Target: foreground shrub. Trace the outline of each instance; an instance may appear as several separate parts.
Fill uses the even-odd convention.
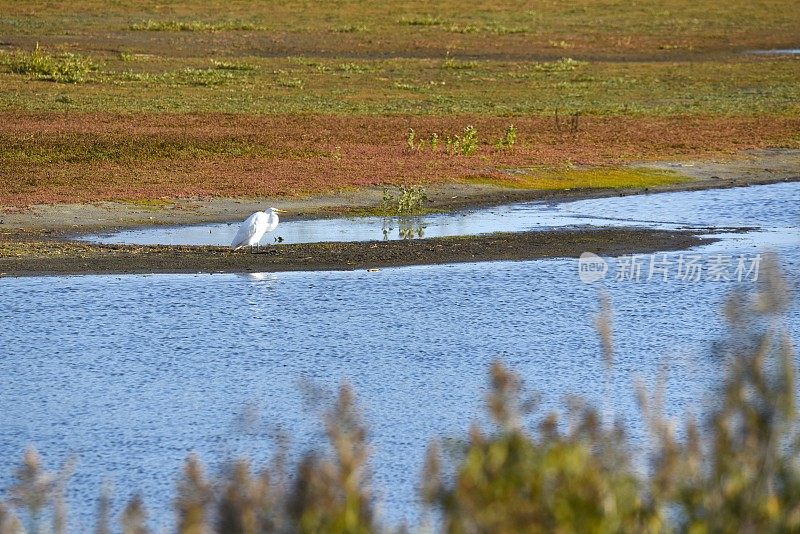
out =
[[[519,426],[520,414],[517,409],[520,379],[498,364],[492,367],[492,392],[489,398],[490,412],[497,426],[493,434],[485,434],[477,428],[472,428],[463,458],[456,467],[454,481],[449,485],[440,472],[440,462],[436,445],[430,449],[426,465],[424,494],[428,502],[441,509],[446,532],[514,532],[524,525],[540,531],[602,532],[641,532],[660,525],[661,519],[649,500],[643,497],[639,482],[629,463],[630,456],[620,430],[604,431],[594,410],[583,406],[576,415],[576,423],[562,433],[555,415],[546,419],[535,439]]]
[[[717,406],[712,409],[705,426],[689,420],[684,430],[685,440],[676,439],[673,425],[647,400],[650,395],[640,387],[640,403],[656,445],[646,459],[650,466],[648,476],[639,476],[629,461],[633,456],[621,429],[605,429],[594,409],[580,406],[566,426],[551,414],[532,435],[520,427],[522,412],[520,379],[498,364],[492,367],[492,390],[487,403],[496,428],[488,435],[473,427],[462,455],[450,475],[442,475],[440,456],[435,445],[428,452],[424,491],[427,502],[441,511],[446,532],[515,532],[524,526],[526,530],[548,532],[658,532],[669,530],[692,532],[786,532],[800,530],[800,474],[797,463],[800,451],[795,404],[794,361],[790,342],[778,319],[789,303],[781,277],[769,272],[753,299],[736,293],[727,305],[731,334],[714,354],[726,371]],[[599,323],[606,361],[613,360],[608,319]]]

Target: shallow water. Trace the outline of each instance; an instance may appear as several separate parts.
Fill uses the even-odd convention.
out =
[[[538,202],[519,203],[503,206],[409,218],[341,218],[321,220],[282,220],[274,236],[279,236],[287,243],[300,243],[334,241],[360,241],[481,234],[500,231],[509,232],[550,229],[569,226],[632,226],[670,229],[681,228],[732,227],[748,226],[770,231],[797,227],[797,219],[792,219],[792,204],[800,203],[800,182],[748,187],[745,194],[742,188],[706,191],[679,192],[594,199],[557,204]],[[125,231],[113,234],[87,237],[90,241],[109,243],[185,245],[229,245],[238,227],[238,223],[175,227],[159,227]],[[262,242],[266,245],[275,238],[269,234]]]
[[[652,385],[664,363],[669,367],[666,410],[671,414],[702,413],[710,403],[724,369],[709,347],[725,334],[720,306],[732,288],[754,286],[751,280],[716,281],[705,275],[697,282],[679,279],[674,269],[682,256],[698,253],[706,263],[721,257],[754,259],[760,243],[749,234],[687,252],[669,252],[670,277],[620,277],[624,258],[610,259],[609,274],[599,283],[580,282],[576,261],[564,259],[398,268],[378,271],[222,275],[90,276],[0,279],[0,489],[7,488],[25,445],[36,443],[50,468],[74,454],[78,459],[69,494],[76,532],[90,528],[102,482],[112,480],[118,504],[141,491],[156,527],[169,525],[176,477],[187,454],[196,450],[215,470],[223,459],[246,453],[261,463],[272,453],[271,435],[278,424],[292,435],[294,453],[324,443],[315,412],[307,407],[299,384],[309,380],[331,389],[344,380],[351,382],[366,410],[373,453],[373,479],[386,521],[395,524],[405,517],[415,524],[420,510],[415,492],[427,442],[434,437],[464,436],[471,421],[481,419],[489,362],[499,358],[521,374],[529,386],[543,393],[541,411],[557,408],[566,394],[579,394],[625,419],[638,444],[643,443],[631,385],[637,375]],[[581,201],[558,207],[570,217],[585,215],[676,223],[718,221],[725,226],[745,222],[771,230],[758,233],[778,253],[797,295],[800,252],[797,230],[800,214],[797,189],[783,185],[705,192],[670,206],[666,195]],[[600,287],[607,289],[614,303],[616,354],[613,385],[606,386],[593,322]],[[788,319],[794,338],[800,340],[800,304],[795,297]],[[642,256],[644,266],[654,258]]]
[[[800,55],[800,47],[795,49],[780,49],[758,50],[754,50],[749,52],[750,54],[763,55]]]

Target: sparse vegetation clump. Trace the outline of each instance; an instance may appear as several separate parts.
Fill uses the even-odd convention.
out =
[[[203,69],[187,68],[180,74],[180,79],[189,85],[210,86],[214,86],[221,85],[229,81],[234,79],[234,75],[230,72],[216,68]]]
[[[527,394],[521,378],[499,363],[492,365],[486,405],[492,424],[488,429],[474,424],[467,438],[446,462],[435,440],[429,448],[421,483],[422,498],[438,517],[436,528],[446,532],[690,532],[794,532],[800,529],[800,430],[797,423],[795,366],[792,346],[782,320],[791,302],[786,281],[778,274],[774,258],[767,258],[753,294],[735,293],[725,307],[731,334],[714,346],[713,356],[724,378],[702,425],[687,417],[679,438],[674,423],[661,412],[664,391],[639,388],[640,408],[649,430],[651,446],[634,448],[622,427],[585,402],[573,401],[564,422],[556,413],[536,417],[537,426],[529,425],[536,402]],[[268,467],[255,472],[246,460],[237,460],[214,481],[206,477],[199,459],[190,456],[178,485],[175,523],[177,533],[216,532],[379,532],[387,529],[378,522],[369,475],[367,430],[350,388],[343,385],[333,406],[323,417],[329,453],[308,452],[290,469],[282,446]],[[34,449],[27,451],[5,502],[0,503],[0,533],[64,532],[67,524],[64,488],[70,465],[55,474],[46,471]],[[119,516],[125,534],[148,532],[145,504],[135,496]],[[597,323],[605,364],[610,369],[614,361],[610,308],[603,304]],[[110,532],[110,497],[103,494],[96,532]]]
[[[389,188],[384,188],[380,209],[384,215],[409,215],[419,213],[424,207],[424,203],[428,200],[426,191],[424,187],[416,186],[400,186],[395,194],[390,191]]]
[[[348,25],[338,26],[332,29],[333,32],[338,33],[359,33],[366,32],[370,29],[365,25],[359,24],[350,24]]]
[[[448,151],[465,156],[471,156],[477,151],[479,143],[476,127],[469,125],[464,130],[462,134],[447,139],[447,145]]]
[[[413,150],[418,147],[415,142],[416,134],[413,128],[411,128],[407,131],[406,138],[406,148],[409,150]]]
[[[477,150],[479,145],[477,130],[473,125],[467,125],[461,135],[447,136],[443,139],[446,153],[454,155],[473,156]],[[429,139],[423,139],[417,140],[415,129],[411,128],[407,131],[405,142],[405,149],[410,152],[423,149],[428,146],[433,153],[438,150],[441,138],[437,132],[432,133]],[[503,140],[509,142],[513,145],[517,131],[511,125],[513,138],[509,138],[509,131],[507,130]]]
[[[517,137],[517,130],[513,125],[509,125],[505,131],[503,136],[498,142],[496,146],[501,149],[511,149],[515,145]]]
[[[256,66],[249,63],[234,61],[224,61],[212,60],[212,64],[216,70],[220,70],[243,71],[253,71],[257,69]]]
[[[442,69],[461,70],[467,70],[474,69],[478,67],[478,61],[470,61],[458,60],[448,55],[444,60],[442,64]]]
[[[445,24],[445,20],[437,16],[427,15],[423,16],[406,16],[402,17],[398,20],[398,24],[409,26],[441,26]]]
[[[584,61],[575,60],[571,58],[563,58],[559,60],[550,62],[537,62],[532,64],[530,68],[535,71],[542,72],[566,72],[573,71],[582,66],[588,65],[588,62]]]
[[[448,32],[453,33],[467,34],[479,32],[481,30],[477,26],[471,25],[462,25],[452,24],[444,29]]]
[[[162,31],[177,32],[181,31],[196,32],[246,31],[257,31],[266,29],[264,26],[247,22],[237,21],[206,22],[198,21],[158,20],[148,20],[142,22],[131,24],[130,29],[134,31]]]
[[[17,52],[1,58],[7,64],[11,71],[18,74],[28,74],[38,79],[46,80],[63,83],[81,83],[86,81],[90,72],[98,68],[96,63],[89,57],[69,53],[54,55],[46,53],[38,46],[31,52]]]

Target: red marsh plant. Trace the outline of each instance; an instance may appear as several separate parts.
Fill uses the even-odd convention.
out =
[[[323,193],[350,187],[420,185],[486,179],[509,180],[500,169],[565,165],[617,166],[632,161],[694,157],[737,153],[744,149],[773,146],[799,146],[789,139],[800,129],[800,120],[771,117],[749,118],[691,118],[581,117],[580,131],[575,137],[560,134],[552,117],[515,117],[513,137],[508,130],[508,118],[466,117],[383,117],[196,115],[145,115],[17,113],[0,113],[0,207],[20,207],[38,203],[90,202],[103,200],[202,197],[250,197]],[[442,134],[461,131],[457,154],[470,153],[472,157],[448,156]],[[501,139],[514,150],[477,145],[477,131],[483,139]],[[406,134],[413,127],[415,148],[424,139],[431,149],[409,150]],[[465,131],[464,124],[474,127],[475,137]]]

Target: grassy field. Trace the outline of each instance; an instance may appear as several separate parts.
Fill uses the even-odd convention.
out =
[[[314,193],[364,185],[410,183],[422,184],[465,179],[495,180],[503,166],[557,169],[575,164],[617,166],[631,160],[700,156],[765,146],[800,147],[800,62],[791,56],[753,56],[745,50],[793,47],[800,43],[799,8],[790,1],[717,3],[676,0],[633,6],[626,2],[583,0],[569,4],[500,1],[472,8],[448,0],[432,5],[421,2],[228,2],[134,3],[84,0],[71,4],[0,1],[0,205],[185,196],[242,196]],[[477,127],[481,143],[473,155],[455,157],[443,153],[446,137],[459,135],[469,124]],[[408,128],[428,143],[433,132],[442,137],[439,149],[404,150]],[[501,150],[494,146],[511,123],[519,129],[519,143]],[[536,180],[519,186],[538,187]]]

